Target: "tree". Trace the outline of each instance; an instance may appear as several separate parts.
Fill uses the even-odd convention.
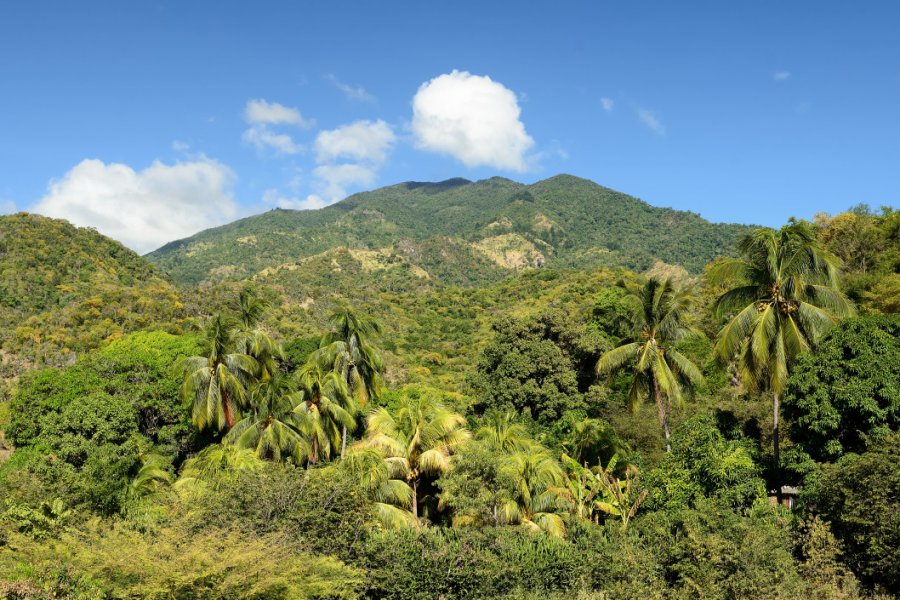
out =
[[[278,367],[277,359],[283,359],[284,353],[281,347],[266,330],[260,327],[261,320],[270,307],[270,303],[256,295],[252,288],[246,287],[239,292],[236,304],[237,319],[234,325],[234,334],[236,347],[238,352],[252,357],[256,360],[258,369],[254,375],[259,380],[265,380],[272,376]]]
[[[258,371],[259,366],[256,360],[245,354],[233,351],[234,343],[233,322],[217,314],[206,328],[207,356],[186,357],[178,363],[177,368],[184,376],[181,392],[183,398],[192,404],[192,420],[201,431],[207,427],[229,430],[234,426],[238,409],[246,404],[248,380]]]
[[[713,282],[731,281],[733,287],[717,298],[716,311],[720,317],[731,316],[720,332],[715,347],[716,355],[723,361],[737,360],[737,368],[742,382],[748,389],[770,390],[773,398],[773,451],[776,495],[781,498],[779,430],[780,402],[790,369],[799,355],[809,350],[839,318],[853,313],[851,305],[838,288],[839,259],[822,248],[810,226],[803,222],[792,222],[778,231],[760,228],[747,235],[739,244],[740,258],[722,260],[707,273]]]
[[[822,340],[814,353],[808,353],[798,359],[785,389],[783,405],[784,415],[790,424],[791,439],[816,461],[834,461],[845,453],[865,451],[870,442],[900,429],[900,316],[850,318],[831,330]]]
[[[465,427],[466,421],[464,417],[449,410],[429,396],[407,397],[401,400],[400,406],[394,415],[384,408],[379,408],[370,413],[367,420],[367,432],[359,447],[379,449],[392,470],[400,474],[412,490],[412,508],[415,521],[419,521],[419,514],[421,487],[424,478],[438,476],[449,470],[451,456],[471,435]]]
[[[309,443],[300,432],[304,429],[306,413],[297,413],[294,409],[298,399],[291,378],[276,371],[271,377],[257,383],[251,391],[249,403],[251,407],[249,414],[232,428],[225,437],[226,442],[235,443],[238,447],[254,449],[259,458],[277,461],[291,459],[300,464],[310,453]]]
[[[293,412],[303,417],[300,431],[307,440],[309,449],[308,459],[311,464],[315,464],[321,459],[327,459],[341,443],[343,428],[355,429],[356,423],[354,417],[356,409],[343,378],[337,372],[325,370],[322,365],[316,362],[309,362],[297,372],[298,400]]]
[[[673,347],[677,342],[696,334],[685,324],[686,312],[694,301],[688,288],[678,288],[669,280],[649,279],[640,290],[632,293],[631,334],[622,345],[605,353],[596,364],[597,375],[611,375],[628,365],[634,374],[628,397],[629,408],[635,410],[643,398],[651,393],[656,403],[659,421],[664,433],[667,452],[671,451],[669,416],[672,402],[681,403],[683,398],[682,386],[694,386],[702,382],[702,374],[695,364]]]
[[[476,438],[483,442],[496,452],[509,453],[522,450],[526,450],[535,444],[522,424],[514,423],[514,413],[510,412],[501,413],[494,411],[485,416],[484,425],[476,431]]]
[[[555,537],[563,537],[565,533],[565,524],[561,516],[566,477],[559,463],[544,448],[514,452],[503,460],[500,472],[514,482],[510,498],[503,507],[504,519],[507,523],[519,523],[530,529],[543,531]]]
[[[382,354],[379,348],[373,344],[372,338],[381,333],[381,326],[377,321],[355,313],[352,309],[345,307],[336,311],[329,319],[334,329],[323,337],[319,349],[312,358],[340,374],[358,407],[365,407],[371,399],[376,399],[380,396],[384,366]],[[341,456],[344,456],[348,431],[345,426],[342,431]]]
[[[863,454],[847,454],[833,464],[825,465],[820,476],[808,478],[802,497],[807,507],[830,523],[832,531],[843,547],[847,563],[867,586],[882,586],[887,593],[897,595],[900,591],[900,532],[900,433],[882,439]]]

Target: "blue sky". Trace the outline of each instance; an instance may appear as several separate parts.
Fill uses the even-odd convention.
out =
[[[900,3],[892,2],[336,2],[16,2],[0,6],[0,209],[41,212],[93,226],[143,252],[208,226],[278,206],[314,208],[351,193],[407,180],[477,179],[498,175],[529,183],[563,172],[585,177],[655,204],[698,212],[709,220],[779,225],[791,216],[810,218],[817,211],[837,212],[857,203],[900,206]]]

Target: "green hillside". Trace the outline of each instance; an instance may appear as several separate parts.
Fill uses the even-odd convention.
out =
[[[441,281],[463,285],[495,280],[522,268],[546,266],[579,267],[620,266],[643,271],[656,260],[682,265],[695,273],[716,256],[730,253],[737,237],[748,229],[744,226],[712,224],[693,213],[653,207],[637,199],[579,178],[563,174],[528,186],[498,177],[475,182],[457,178],[438,183],[405,183],[357,194],[324,209],[309,211],[273,210],[170,243],[147,256],[177,281],[187,283],[247,276],[269,268],[291,263],[339,247],[374,250],[399,257]]]
[[[149,262],[124,246],[88,228],[78,228],[65,221],[24,213],[0,217],[0,376],[15,375],[32,364],[63,363],[73,359],[76,352],[95,348],[126,333],[158,323],[181,319],[182,308],[175,287]]]

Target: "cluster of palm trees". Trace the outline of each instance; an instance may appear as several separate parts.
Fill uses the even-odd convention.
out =
[[[236,319],[218,315],[212,318],[206,329],[206,355],[184,358],[178,365],[183,375],[182,395],[191,405],[193,423],[201,430],[209,428],[224,432],[224,442],[255,451],[259,458],[313,465],[345,451],[348,433],[355,430],[361,410],[380,390],[383,365],[381,354],[369,338],[379,332],[378,325],[346,308],[337,310],[331,318],[333,330],[323,338],[320,348],[295,373],[283,370],[284,356],[281,346],[259,325],[269,304],[246,288],[238,297]]]
[[[716,315],[726,321],[715,341],[714,351],[719,361],[736,364],[739,381],[750,391],[769,391],[773,400],[773,443],[776,489],[780,501],[779,403],[791,368],[797,356],[808,350],[841,318],[852,314],[853,308],[838,286],[839,260],[818,243],[814,232],[806,223],[793,222],[779,230],[756,229],[739,244],[739,258],[720,260],[707,274],[709,283],[731,286],[715,300]],[[628,366],[633,374],[629,402],[633,409],[645,397],[652,394],[666,441],[666,450],[671,452],[669,422],[672,402],[682,402],[684,388],[694,387],[703,381],[700,369],[675,348],[679,341],[698,333],[686,325],[686,317],[694,297],[689,287],[675,285],[671,280],[652,279],[632,294],[632,335],[625,343],[603,355],[597,363],[597,374],[610,375]]]

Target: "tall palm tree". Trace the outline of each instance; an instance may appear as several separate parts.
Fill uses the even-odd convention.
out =
[[[418,524],[412,512],[413,490],[403,478],[403,473],[398,462],[387,462],[379,450],[359,445],[351,448],[346,460],[340,463],[341,468],[347,469],[356,479],[360,488],[366,493],[372,502],[376,518],[382,526],[394,529],[413,526]]]
[[[382,453],[392,472],[396,472],[412,489],[412,509],[414,519],[418,524],[421,487],[424,478],[439,476],[448,471],[451,465],[451,456],[471,435],[465,427],[466,421],[464,417],[447,409],[440,403],[429,397],[405,397],[395,415],[383,408],[376,409],[368,415],[366,436],[358,445],[363,448],[374,448]]]
[[[239,292],[236,304],[237,319],[234,332],[235,341],[238,352],[249,355],[257,361],[258,371],[255,375],[258,380],[267,380],[278,368],[278,359],[284,359],[283,349],[260,324],[265,313],[271,307],[269,302],[257,296],[252,288],[246,287]]]
[[[527,450],[535,445],[524,426],[514,421],[515,415],[511,412],[503,413],[495,411],[489,413],[485,416],[484,425],[477,430],[476,435],[477,439],[487,444],[493,449],[502,453],[511,453],[516,451]]]
[[[504,520],[509,523],[518,523],[534,530],[540,530],[557,537],[563,537],[565,533],[565,525],[561,515],[566,483],[566,476],[560,464],[545,450],[532,449],[513,453],[503,459],[500,471],[515,482],[511,499],[503,506]]]
[[[357,410],[345,382],[338,372],[325,370],[319,362],[311,361],[304,365],[297,373],[298,399],[294,412],[303,418],[301,432],[309,443],[308,461],[314,465],[321,459],[327,459],[341,443],[341,431],[345,428],[353,429],[356,425],[354,415]]]
[[[229,430],[234,426],[238,409],[246,404],[248,382],[258,370],[258,363],[253,357],[233,351],[234,345],[233,323],[220,315],[216,315],[206,328],[206,343],[207,351],[205,356],[186,357],[179,362],[176,368],[185,377],[180,391],[185,401],[191,403],[193,423],[202,430],[208,427]]]
[[[375,320],[358,314],[348,307],[343,307],[334,312],[330,318],[333,330],[323,336],[319,349],[314,354],[312,359],[338,372],[344,380],[357,405],[361,408],[365,407],[370,400],[380,396],[384,366],[382,353],[374,343],[372,338],[381,333],[381,325]],[[343,457],[346,448],[347,430],[343,429],[342,434],[341,456]]]
[[[250,393],[250,403],[251,409],[248,415],[234,426],[225,437],[225,441],[233,443],[239,447],[254,449],[258,458],[279,461],[289,458],[300,464],[309,454],[309,444],[301,433],[304,428],[306,415],[294,411],[298,399],[292,380],[289,376],[276,372],[272,376],[255,384]]]
[[[696,334],[685,323],[686,313],[693,303],[693,296],[688,288],[675,286],[670,279],[661,280],[650,278],[640,290],[631,292],[631,334],[622,345],[605,353],[599,360],[596,366],[597,374],[609,376],[628,365],[633,373],[633,381],[628,395],[629,407],[634,412],[644,397],[651,394],[656,403],[659,421],[664,433],[667,452],[671,452],[669,418],[672,401],[680,404],[683,400],[683,387],[698,385],[702,380],[702,374],[697,366],[674,347],[677,342]]]
[[[709,271],[708,276],[713,283],[731,282],[734,286],[716,300],[716,312],[721,317],[731,317],[719,333],[715,349],[717,356],[724,361],[736,360],[741,382],[750,390],[770,391],[773,399],[773,450],[777,496],[781,497],[779,430],[780,399],[791,368],[798,355],[809,350],[838,319],[853,312],[852,306],[838,288],[839,259],[829,253],[818,243],[811,227],[803,222],[793,222],[778,231],[762,228],[747,235],[739,244],[740,258],[722,260]]]

